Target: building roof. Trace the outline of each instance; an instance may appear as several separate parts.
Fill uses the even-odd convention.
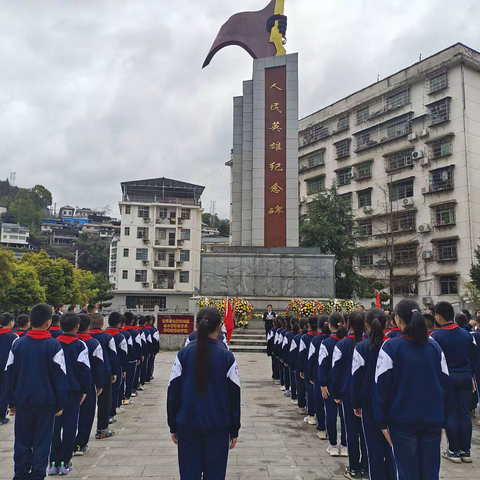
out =
[[[207,237],[202,237],[201,242],[203,244],[229,244],[230,240],[230,237],[210,236],[205,236]]]
[[[62,206],[60,209],[60,210],[64,209],[68,209],[75,210],[75,207],[73,207],[69,205],[64,205],[66,206]]]
[[[18,224],[7,223],[3,223],[2,225],[2,229],[3,227],[10,228],[17,228],[22,229],[26,231],[29,231],[29,228],[27,227],[23,227]]]

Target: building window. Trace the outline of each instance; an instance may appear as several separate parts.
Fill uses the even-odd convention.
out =
[[[164,250],[159,250],[157,254],[157,260],[160,261],[166,261],[166,251]]]
[[[135,270],[135,282],[141,282],[143,283],[147,282],[147,270]]]
[[[181,232],[181,237],[180,235],[181,240],[184,240],[189,241],[191,236],[190,235],[190,229],[182,229]]]
[[[143,261],[147,261],[148,259],[148,249],[142,248],[137,248],[136,251],[136,260]]]
[[[161,207],[158,209],[159,213],[159,218],[162,219],[166,219],[168,215],[168,211],[166,207]]]
[[[180,261],[183,262],[189,262],[190,260],[190,251],[188,250],[181,250],[180,255]]]
[[[156,234],[156,240],[165,240],[167,237],[167,233],[166,229],[157,229]]]
[[[299,142],[300,146],[304,146],[316,141],[320,140],[329,136],[330,134],[328,126],[321,124],[317,124],[299,132]]]
[[[418,290],[417,282],[415,278],[403,278],[395,278],[394,281],[393,294],[401,296],[408,296],[417,294]]]
[[[347,185],[351,183],[352,176],[351,167],[349,167],[349,168],[341,170],[337,172],[337,182],[339,186],[342,186]]]
[[[180,271],[179,278],[179,283],[189,283],[189,271]]]
[[[138,207],[138,217],[141,218],[149,218],[150,214],[150,208],[148,207],[147,207],[142,206]]]
[[[127,278],[128,280],[128,270],[123,270],[122,273],[122,279],[126,280]]]
[[[325,175],[306,180],[307,190],[307,195],[311,195],[316,194],[324,190],[325,188]]]
[[[416,219],[414,210],[409,212],[404,212],[393,215],[392,220],[392,231],[395,232],[410,231],[416,229]]]
[[[411,167],[413,163],[411,153],[412,155],[412,149],[402,150],[403,151],[393,153],[386,156],[386,171],[390,172],[402,169],[407,167]]]
[[[453,154],[452,153],[452,137],[447,137],[431,142],[430,145],[430,158],[434,159]]]
[[[448,167],[442,168],[431,171],[430,174],[429,191],[432,192],[440,191],[449,189],[454,188],[454,169],[452,165]]]
[[[401,90],[397,90],[386,95],[386,106],[387,110],[390,110],[402,107],[410,103],[409,96],[409,88],[407,85],[406,89],[404,86]]]
[[[349,117],[347,116],[342,116],[344,117],[340,117],[337,122],[337,132],[339,132],[345,130],[349,128]]]
[[[149,233],[149,228],[147,227],[137,227],[137,239],[147,239],[149,238],[148,231]]]
[[[124,227],[124,234],[125,236],[129,236],[130,234],[130,227]]]
[[[366,207],[372,205],[371,193],[372,193],[371,189],[370,189],[359,192],[358,193],[358,208]]]
[[[336,152],[336,159],[339,159],[347,157],[350,155],[350,139],[346,139],[335,144]]]
[[[437,227],[450,225],[454,225],[456,222],[456,216],[455,212],[457,204],[453,203],[446,204],[440,205],[434,208],[434,225]]]
[[[451,239],[449,240],[443,240],[436,243],[436,260],[440,262],[441,261],[454,261],[458,259],[457,252],[457,239]]]
[[[402,245],[394,245],[394,263],[397,265],[417,263],[417,244],[404,244]]]
[[[129,250],[128,248],[124,248],[123,251],[123,256],[124,258],[128,258],[129,256]]]
[[[307,155],[300,157],[299,162],[299,171],[302,171],[317,167],[318,166],[323,166],[325,163],[325,150],[323,149],[311,153]]]
[[[429,112],[429,120],[430,126],[433,126],[449,121],[450,109],[450,98],[445,98],[428,106]]]
[[[359,221],[358,226],[359,224],[359,232],[361,236],[372,236],[373,232],[373,220],[371,219],[364,219]]]
[[[351,210],[352,207],[352,203],[353,199],[352,197],[352,193],[345,193],[347,194],[339,195],[339,196]]]
[[[191,216],[191,211],[190,209],[182,208],[181,211],[181,218],[184,220],[190,220]]]
[[[373,254],[371,253],[363,253],[359,255],[359,265],[362,266],[373,266]]]
[[[363,179],[370,178],[372,175],[372,163],[374,162],[369,161],[358,165],[357,172],[358,172],[357,176],[357,179]]]
[[[441,276],[440,279],[440,294],[443,295],[457,295],[458,293],[458,286],[457,277],[454,275],[450,275],[446,276]]]
[[[413,178],[408,180],[405,180],[393,183],[390,186],[390,201],[392,202],[400,200],[405,198],[414,197],[414,182]]]
[[[131,206],[125,206],[125,213],[126,215],[130,215],[131,213]]]
[[[376,146],[377,144],[382,143],[408,135],[411,131],[411,114],[409,113],[385,122],[360,133],[354,134],[356,139],[356,151],[359,151]]]
[[[366,106],[357,111],[356,116],[357,124],[359,124],[367,121],[369,117],[369,106]]]
[[[431,94],[448,87],[448,73],[447,70],[445,70],[434,72],[428,76],[427,80],[428,84],[428,90],[429,94]]]

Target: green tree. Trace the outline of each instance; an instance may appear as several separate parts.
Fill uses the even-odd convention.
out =
[[[0,302],[2,301],[2,297],[7,289],[12,285],[14,280],[12,271],[15,260],[12,252],[6,250],[0,249]]]
[[[115,285],[110,282],[105,273],[100,272],[94,275],[94,281],[93,288],[99,291],[98,292],[95,297],[94,300],[100,304],[100,308],[107,308],[113,304],[108,302],[108,301],[114,298],[112,291]]]
[[[335,182],[331,188],[319,194],[309,205],[309,219],[301,224],[300,231],[300,239],[302,247],[319,247],[323,253],[335,255],[336,261],[335,271],[336,289],[336,297],[340,298],[349,299],[354,295],[361,296],[364,290],[363,278],[355,271],[353,263],[354,257],[359,251],[357,240],[359,233],[357,228],[349,199],[340,196]]]
[[[41,209],[45,209],[52,205],[53,201],[51,192],[46,188],[42,185],[35,185],[31,191],[34,197],[34,200]]]
[[[479,291],[480,289],[480,246],[478,246],[475,250],[476,263],[472,266],[470,271],[470,275],[472,282]]]
[[[43,217],[43,209],[39,207],[38,203],[35,202],[35,195],[25,189],[21,189],[16,196],[9,209],[9,213],[15,217],[16,221],[22,226],[31,228],[35,230],[39,228]]]
[[[105,239],[93,234],[84,233],[79,236],[74,245],[74,246],[78,251],[78,267],[82,269],[88,270],[94,273],[103,272],[107,272],[108,268],[109,248],[109,244]]]
[[[230,221],[226,219],[222,220],[220,220],[219,225],[219,232],[220,236],[222,236],[226,237],[230,235]]]
[[[13,283],[4,292],[2,305],[3,310],[13,311],[16,314],[27,312],[35,305],[39,303],[44,303],[46,299],[45,289],[42,285],[33,266],[18,261],[13,263],[12,273],[13,275]]]
[[[79,303],[90,302],[95,300],[98,294],[99,290],[95,286],[95,278],[91,271],[82,270],[77,268],[78,269],[74,269],[75,289],[76,294],[74,303]]]

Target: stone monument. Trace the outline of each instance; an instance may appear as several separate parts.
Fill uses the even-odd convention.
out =
[[[311,298],[329,298],[334,296],[334,256],[323,255],[318,248],[299,248],[298,169],[298,54],[287,55],[284,47],[287,22],[284,12],[284,0],[273,0],[261,11],[236,14],[223,25],[204,63],[205,68],[220,49],[230,45],[242,46],[253,58],[253,79],[243,83],[243,96],[234,98],[233,113],[233,147],[231,160],[227,163],[231,168],[231,247],[214,247],[213,252],[201,254],[201,294],[211,296],[244,296],[260,306],[266,301],[273,302],[277,299],[279,303],[294,297]]]

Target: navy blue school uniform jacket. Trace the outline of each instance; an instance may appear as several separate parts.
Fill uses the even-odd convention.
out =
[[[284,337],[285,332],[286,334],[286,330],[283,328],[281,328],[277,330],[277,335],[275,345],[274,347],[275,355],[280,361],[282,358],[282,348]]]
[[[2,384],[4,377],[4,373],[11,348],[13,343],[18,340],[19,337],[10,329],[4,328],[0,328],[0,388]]]
[[[167,395],[167,406],[168,422],[171,433],[176,433],[178,425],[186,427],[192,432],[205,434],[220,430],[229,430],[231,438],[238,438],[240,426],[240,411],[241,395],[238,368],[233,354],[222,346],[217,340],[209,339],[210,367],[206,395],[200,396],[195,385],[195,343],[190,344],[180,350],[174,363],[170,378]]]
[[[282,357],[284,364],[290,366],[289,360],[290,354],[290,348],[294,337],[294,333],[290,331],[287,331],[284,336],[284,338],[282,346]]]
[[[332,335],[321,343],[320,348],[318,355],[318,360],[317,377],[322,387],[328,387],[330,390],[331,384],[331,373],[333,352],[335,347],[339,340],[336,334]]]
[[[119,330],[125,339],[127,346],[128,363],[135,363],[138,359],[138,355],[134,340],[134,338],[132,334],[133,330],[130,330],[123,328]]]
[[[10,407],[29,408],[39,407],[56,409],[55,411],[63,410],[66,401],[67,389],[66,365],[64,352],[61,345],[57,340],[52,338],[50,332],[33,330],[28,332],[26,336],[14,342],[9,353],[6,369],[6,389]]]
[[[290,353],[290,364],[297,373],[297,366],[301,339],[304,333],[300,332],[299,331],[294,337],[292,341]]]
[[[444,425],[445,395],[449,372],[444,354],[438,343],[430,337],[426,345],[417,345],[404,334],[384,342],[379,353],[376,366],[373,408],[375,420],[379,423],[382,429],[386,429],[389,424],[396,423],[418,427],[423,425],[427,428],[440,428]]]
[[[112,328],[108,328],[104,331],[111,335],[115,343],[117,355],[117,375],[119,371],[118,368],[120,368],[125,372],[128,368],[129,359],[128,354],[128,347],[127,342],[125,338],[119,329]]]
[[[229,349],[227,339],[225,335],[221,330],[217,336],[217,340],[227,349]],[[198,331],[196,330],[190,334],[186,341],[184,346],[186,346],[192,342],[196,341],[198,336]]]
[[[49,330],[48,330],[53,338],[58,338],[63,332],[59,326],[55,325],[49,328]]]
[[[25,336],[28,331],[29,330],[18,330],[14,333],[20,338],[22,337]]]
[[[373,403],[376,366],[379,352],[381,347],[371,348],[371,339],[365,339],[357,344],[353,353],[351,372],[352,377],[351,382],[351,403],[354,409],[359,409],[366,405],[371,407]],[[388,337],[384,336],[384,341],[388,340]]]
[[[159,336],[157,331],[153,326],[149,325],[145,325],[145,328],[148,333],[150,339],[149,341],[151,344],[151,352],[154,356],[155,355],[159,352]]]
[[[88,348],[85,343],[74,334],[68,334],[64,333],[56,338],[60,343],[64,353],[67,372],[67,392],[72,393],[76,393],[87,394],[90,390],[92,383],[92,377],[90,367]]]
[[[403,333],[402,329],[398,328],[399,327],[396,327],[389,329],[385,336],[389,338],[394,338],[398,336]]]
[[[118,359],[115,341],[111,335],[99,328],[96,328],[89,331],[90,335],[99,342],[102,347],[103,355],[106,373],[108,375],[115,375],[114,370],[116,373],[119,363],[119,359]]]
[[[270,329],[267,335],[267,356],[273,356],[273,347],[277,329],[277,327],[272,327],[274,328]]]
[[[470,373],[478,378],[480,367],[480,361],[476,344],[475,337],[462,328],[459,328],[457,324],[452,322],[445,324],[441,329],[433,331],[431,336],[440,346],[445,355],[450,375],[454,375],[458,373]]]
[[[103,388],[105,380],[106,372],[105,366],[103,358],[103,350],[99,342],[95,339],[89,334],[82,333],[78,333],[77,337],[86,344],[88,351],[92,380],[97,389]]]
[[[142,342],[140,334],[137,329],[136,327],[129,325],[125,325],[122,332],[126,332],[129,333],[134,347],[136,359],[137,361],[141,361],[142,359]]]
[[[355,335],[349,335],[336,343],[332,356],[331,381],[331,388],[329,389],[331,396],[335,399],[340,399],[349,398],[351,386],[351,378],[352,360],[354,352],[354,348]]]
[[[309,355],[308,364],[308,378],[313,381],[318,380],[317,375],[317,369],[316,367],[318,363],[318,355],[320,348],[322,342],[331,335],[323,334],[319,334],[313,338],[310,344],[309,354],[311,351],[311,355]]]
[[[311,381],[308,372],[308,362],[311,357],[312,353],[310,348],[311,344],[313,338],[318,335],[318,332],[309,331],[307,334],[302,335],[300,342],[299,352],[299,356],[297,360],[297,367],[299,368],[299,372],[304,372],[305,381]]]

